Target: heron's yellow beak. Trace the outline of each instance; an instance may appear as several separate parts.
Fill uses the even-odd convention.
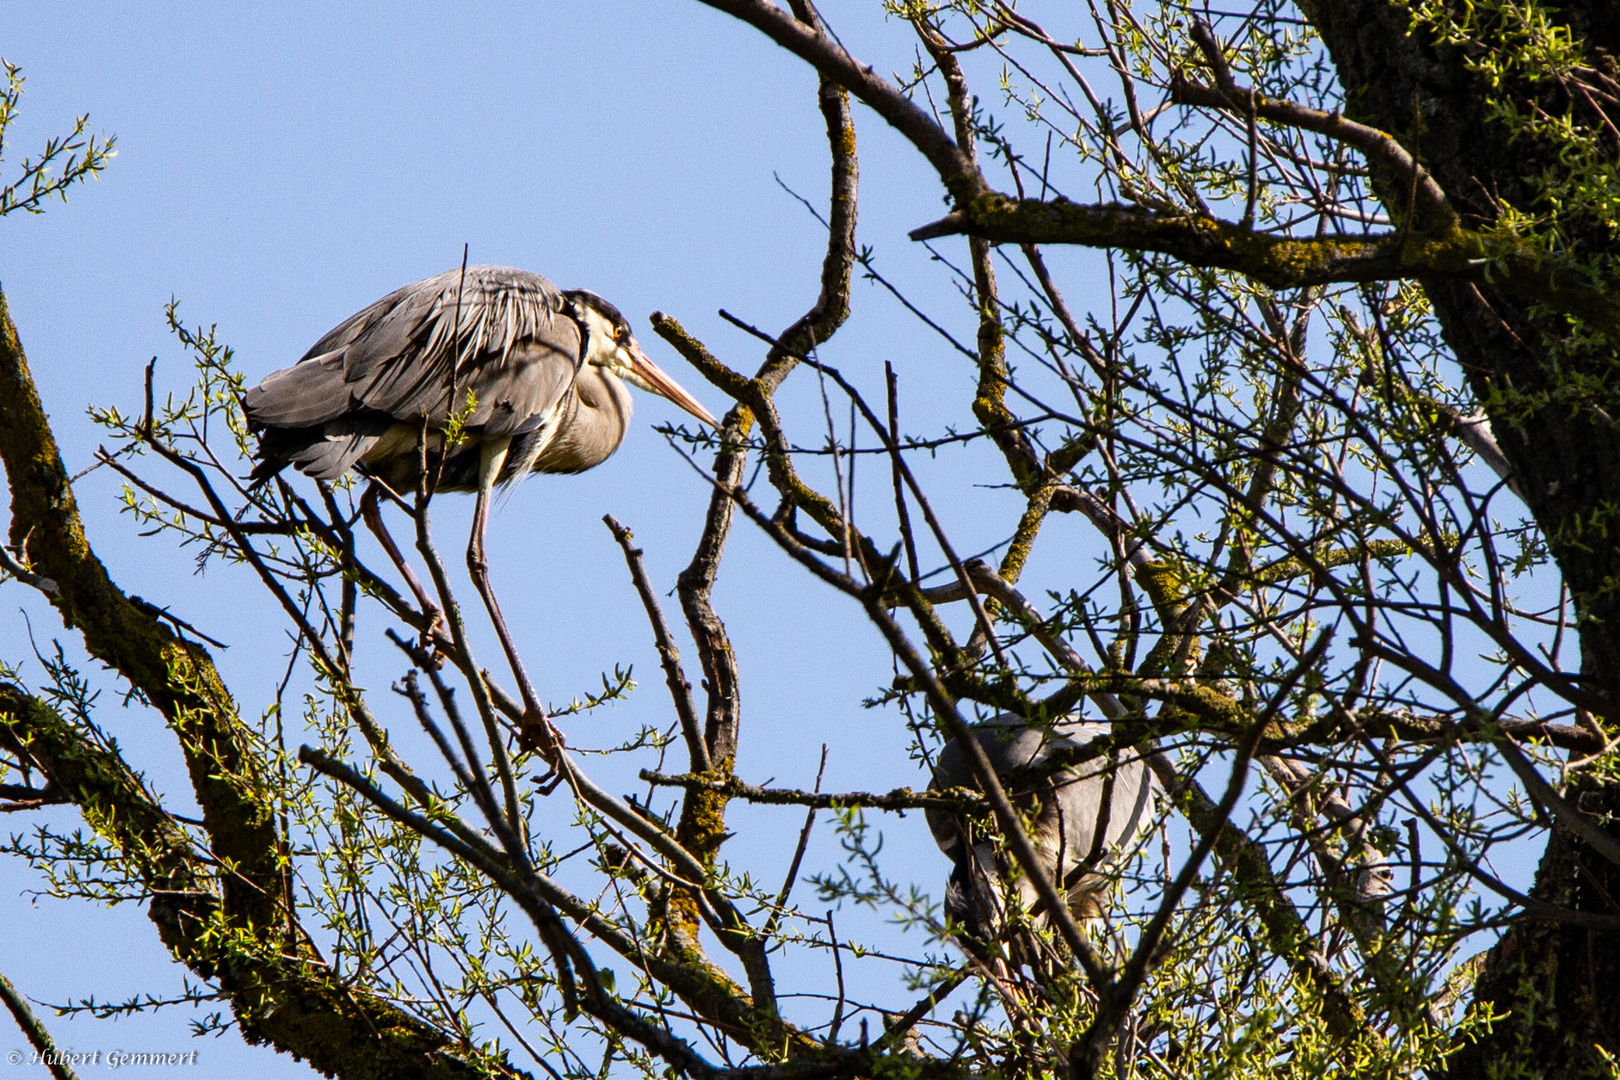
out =
[[[623,348],[630,361],[628,374],[646,389],[666,398],[705,423],[713,427],[718,427],[719,423],[711,413],[671,377],[654,364],[632,339]]]

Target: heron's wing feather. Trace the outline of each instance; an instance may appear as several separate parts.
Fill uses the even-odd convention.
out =
[[[579,331],[571,319],[559,318],[548,327],[544,335],[532,334],[509,348],[501,362],[479,365],[466,375],[457,395],[464,404],[468,390],[476,403],[466,425],[489,437],[517,436],[535,431],[554,418],[558,407],[576,378],[580,345]]]
[[[345,378],[340,354],[325,354],[275,372],[247,391],[245,405],[249,419],[255,426],[269,429],[302,428],[321,424],[351,411],[353,405]]]
[[[1142,759],[1124,762],[1116,772],[1113,803],[1114,809],[1105,840],[1109,846],[1115,847],[1130,843],[1151,822],[1155,809],[1154,778]]]
[[[316,342],[299,361],[303,362],[332,353],[346,353],[358,343],[366,343],[355,355],[367,355],[376,358],[400,355],[407,350],[418,329],[434,307],[442,290],[441,281],[446,276],[442,274],[396,290],[346,319]]]
[[[1135,752],[1124,751],[1117,765],[1111,765],[1106,757],[1083,764],[1078,771],[1066,770],[1055,785],[1057,803],[1062,816],[1064,837],[1069,859],[1083,860],[1091,851],[1099,824],[1106,822],[1103,849],[1110,852],[1127,845],[1150,823],[1154,812],[1153,778],[1145,763]],[[1106,789],[1109,796],[1106,816],[1103,809],[1103,797]],[[1109,773],[1113,776],[1111,789],[1106,781]]]
[[[255,480],[266,478],[289,463],[313,478],[326,481],[335,480],[355,464],[378,442],[388,422],[380,417],[369,421],[364,418],[344,418],[316,427],[294,428],[270,428],[265,431],[260,452],[262,462],[252,473]]]
[[[494,386],[510,378],[507,363],[524,342],[542,343],[548,353],[570,352],[568,378],[579,359],[579,333],[572,320],[560,315],[565,301],[560,291],[543,276],[510,268],[477,266],[450,271],[399,289],[347,319],[322,338],[296,366],[274,373],[247,393],[247,411],[254,425],[265,427],[309,426],[356,413],[379,413],[400,421],[423,419],[442,424],[451,415],[451,388],[473,387],[482,408],[497,409],[504,399],[515,412],[533,398],[556,401],[555,376],[546,377],[535,393],[497,394]]]
[[[531,343],[571,376],[579,358],[579,334],[574,321],[561,316],[562,294],[546,278],[528,272],[496,267],[471,267],[464,281],[459,270],[440,275],[396,296],[387,311],[343,345],[345,373],[359,407],[381,411],[397,419],[425,418],[440,423],[465,404],[469,390],[476,404],[467,425],[497,435],[515,433],[539,408],[553,406],[563,391],[553,388],[559,375],[549,373],[532,386]]]

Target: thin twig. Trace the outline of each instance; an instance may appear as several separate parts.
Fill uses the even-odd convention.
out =
[[[797,789],[769,788],[749,784],[734,776],[719,777],[693,774],[670,775],[643,769],[639,774],[641,780],[655,785],[710,791],[764,805],[797,805],[816,810],[856,807],[896,811],[919,809],[936,809],[957,812],[981,809],[984,804],[977,792],[962,788],[916,791],[906,786],[882,794],[861,792],[828,793],[808,792]]]
[[[846,992],[843,967],[841,957],[841,947],[837,937],[832,910],[828,909],[825,915],[825,922],[828,928],[830,944],[833,952],[837,990],[837,998],[825,1041],[829,1045],[835,1044],[842,1021],[846,1000]]]
[[[22,565],[5,545],[0,544],[0,568],[21,582],[53,598],[61,595],[56,581],[34,573]]]
[[[688,747],[692,771],[708,774],[713,768],[691,696],[691,685],[681,665],[679,652],[667,621],[646,572],[642,558],[643,550],[635,547],[633,534],[609,513],[602,519],[623,550],[635,588],[642,601],[653,630],[666,680]]]
[[[817,809],[813,806],[807,809],[805,822],[800,833],[794,855],[785,876],[783,884],[774,902],[774,908],[763,931],[763,936],[768,942],[774,935],[798,875],[816,819]],[[819,794],[828,754],[828,746],[824,743],[821,749],[820,761],[813,794]]]
[[[891,467],[898,524],[907,560],[907,566],[911,582],[915,585],[920,585],[921,577],[917,552],[904,492],[904,485],[898,462],[900,440],[898,423],[897,378],[891,364],[885,360],[885,371],[887,395],[889,435],[885,448],[891,459]]]
[[[75,1054],[64,1054],[58,1050],[49,1033],[34,1014],[28,1002],[4,975],[0,975],[0,996],[27,1038],[36,1051],[39,1061],[46,1065],[55,1080],[80,1080],[68,1062]]]

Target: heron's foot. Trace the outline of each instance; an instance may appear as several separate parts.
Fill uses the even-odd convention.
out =
[[[422,630],[420,637],[421,648],[432,661],[438,669],[442,669],[445,661],[454,651],[454,643],[443,611],[435,605],[430,604],[424,612],[429,624]]]
[[[537,751],[553,768],[563,743],[561,735],[551,724],[544,710],[531,702],[519,723],[519,749],[526,752]]]
[[[519,747],[525,751],[538,751],[547,764],[546,771],[534,777],[538,794],[548,796],[567,778],[567,771],[562,765],[561,749],[564,744],[561,734],[551,725],[544,712],[531,708],[525,715],[519,728]]]
[[[548,767],[546,771],[532,778],[536,784],[536,793],[543,797],[548,796],[560,786],[566,776],[563,771],[554,767]]]

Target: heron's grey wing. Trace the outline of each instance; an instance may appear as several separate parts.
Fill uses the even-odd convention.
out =
[[[1105,824],[1102,850],[1108,854],[1130,842],[1151,820],[1155,807],[1152,776],[1137,751],[1123,751],[1117,764],[1105,756],[1087,761],[1061,775],[1056,782],[1056,799],[1062,819],[1067,859],[1079,862],[1088,856],[1094,844],[1099,824]],[[1110,730],[1107,724],[1075,724],[1059,727],[1063,744],[1082,745]],[[1105,791],[1108,797],[1106,812],[1103,803]]]
[[[443,275],[400,288],[346,319],[317,342],[295,365],[272,373],[246,393],[246,411],[253,425],[270,429],[312,427],[373,405],[367,401],[367,383],[381,365],[405,357],[440,298]]]
[[[313,427],[267,428],[262,432],[259,453],[261,461],[251,475],[254,481],[266,479],[288,463],[317,480],[334,481],[356,464],[385,434],[392,421],[376,416],[340,417]]]
[[[473,394],[475,409],[467,425],[488,435],[507,435],[523,430],[536,414],[555,404],[579,361],[579,332],[574,321],[561,314],[565,298],[551,282],[538,274],[509,268],[484,266],[446,272],[396,296],[392,307],[378,319],[356,323],[360,330],[342,347],[345,376],[358,407],[379,411],[398,419],[443,422]],[[452,385],[458,400],[451,404]],[[559,366],[566,375],[548,370]]]
[[[1130,843],[1151,821],[1155,812],[1154,777],[1144,761],[1137,756],[1122,763],[1116,771],[1113,798],[1113,809],[1104,842],[1111,848],[1118,848]]]
[[[1116,766],[1106,757],[1097,757],[1075,769],[1075,775],[1100,787],[1105,773],[1112,768],[1114,782],[1106,843],[1110,847],[1118,846],[1132,838],[1148,823],[1154,808],[1153,777],[1139,751],[1122,751]],[[1055,727],[1054,732],[1073,744],[1082,745],[1112,732],[1109,724],[1072,722]]]
[[[351,396],[343,371],[341,354],[329,354],[304,360],[295,366],[273,372],[245,394],[245,409],[250,423],[256,428],[275,429],[298,429],[322,424],[352,410]]]
[[[373,356],[398,355],[406,350],[420,325],[439,301],[447,274],[440,274],[402,287],[352,315],[319,339],[299,361],[303,362],[331,354],[344,354],[358,342],[369,342],[368,350]]]
[[[531,338],[558,339],[558,324],[573,324],[560,314],[565,302],[561,292],[543,276],[510,268],[479,266],[453,270],[399,289],[354,315],[329,332],[295,366],[274,373],[247,393],[246,410],[255,426],[274,428],[306,427],[355,413],[374,412],[402,421],[426,419],[439,424],[449,417],[452,384],[476,384],[483,369],[501,366],[519,343]]]
[[[473,395],[474,407],[466,425],[487,437],[514,437],[536,431],[557,419],[558,409],[577,376],[582,342],[578,325],[570,318],[559,316],[536,328],[500,354],[491,354],[466,372],[458,389],[458,397],[464,402],[467,391]]]

